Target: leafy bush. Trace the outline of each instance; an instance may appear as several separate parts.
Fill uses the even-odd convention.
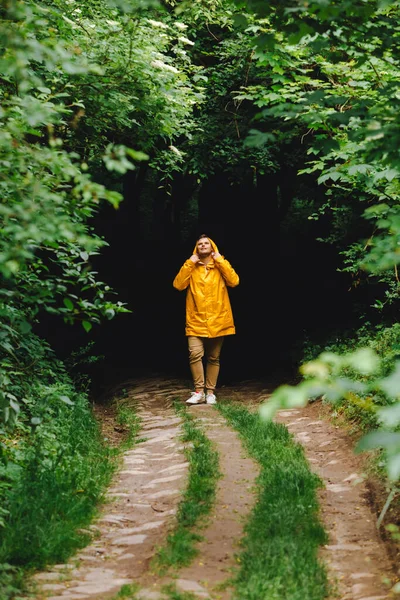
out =
[[[24,352],[30,357],[34,351],[37,359],[32,363],[23,365],[20,361],[20,371],[13,380],[7,377],[7,392],[10,397],[20,397],[20,409],[13,429],[1,429],[0,458],[0,564],[30,568],[42,567],[46,564],[66,560],[74,550],[88,542],[88,536],[78,530],[89,524],[114,469],[113,452],[104,444],[86,394],[77,391],[64,367],[45,342],[31,333],[26,338]],[[8,579],[15,580],[14,571],[8,570]]]

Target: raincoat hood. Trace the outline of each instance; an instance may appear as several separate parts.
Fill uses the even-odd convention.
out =
[[[203,237],[207,237],[210,242],[212,247],[212,251],[218,253],[220,253],[216,244],[210,237],[206,236]],[[197,240],[193,251],[193,255],[197,253],[197,244],[199,240]],[[203,238],[198,238],[201,239]]]
[[[235,328],[227,287],[236,287],[239,283],[239,278],[232,266],[219,252],[218,248],[214,241],[207,236],[203,236],[209,239],[214,253],[218,253],[218,257],[212,257],[206,262],[199,261],[195,262],[190,258],[186,260],[173,282],[173,286],[178,290],[187,290],[186,301],[186,335],[211,338],[234,334]],[[194,256],[197,252],[197,241],[193,251]]]

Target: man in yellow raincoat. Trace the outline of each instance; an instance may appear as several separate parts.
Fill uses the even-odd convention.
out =
[[[227,286],[234,287],[239,284],[239,277],[229,262],[220,254],[216,245],[208,236],[202,234],[198,239],[192,255],[183,265],[174,280],[173,285],[176,289],[181,291],[187,288],[186,303],[186,335],[188,339],[189,360],[194,386],[194,390],[186,403],[191,404],[205,403],[216,404],[215,390],[220,368],[220,353],[225,336],[235,334],[235,326]],[[204,377],[203,359],[206,355],[206,372]]]

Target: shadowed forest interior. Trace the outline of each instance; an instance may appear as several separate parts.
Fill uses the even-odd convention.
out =
[[[338,271],[339,259],[336,246],[315,240],[323,229],[323,222],[308,220],[297,222],[291,215],[291,202],[298,191],[295,174],[283,170],[281,176],[263,176],[246,180],[240,185],[232,185],[223,172],[211,178],[199,189],[182,179],[178,179],[170,196],[159,191],[154,181],[146,181],[146,174],[128,174],[124,181],[124,200],[117,209],[106,205],[95,218],[93,227],[109,244],[92,263],[101,280],[109,284],[131,312],[121,314],[86,333],[80,325],[54,325],[51,318],[44,316],[39,330],[62,357],[91,340],[95,342],[95,352],[103,357],[91,370],[94,389],[101,389],[119,378],[155,372],[168,376],[189,377],[185,331],[185,292],[179,292],[172,287],[173,279],[186,258],[190,257],[197,237],[204,232],[212,238],[240,276],[240,286],[229,290],[237,334],[226,338],[221,359],[219,385],[237,383],[248,378],[273,379],[277,376],[296,374],[305,340],[323,340],[336,331],[343,331],[354,322],[357,293],[350,289],[350,276]]]

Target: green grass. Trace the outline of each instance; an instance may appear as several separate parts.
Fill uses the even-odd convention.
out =
[[[168,535],[166,545],[159,548],[152,562],[152,568],[160,574],[164,574],[171,567],[177,568],[188,565],[198,553],[196,545],[202,538],[195,527],[199,528],[203,524],[204,518],[210,511],[215,499],[217,481],[220,476],[218,454],[198,423],[180,403],[175,403],[175,410],[183,419],[183,428],[182,441],[189,445],[184,452],[189,463],[188,484],[178,508],[176,526],[173,532]]]
[[[131,404],[125,403],[118,403],[117,407],[116,422],[120,425],[124,426],[126,430],[125,440],[120,445],[119,450],[123,451],[132,447],[134,444],[139,442],[137,437],[140,429],[140,420]]]
[[[110,599],[111,600],[134,600],[136,599],[136,595],[140,588],[137,584],[133,583],[134,584],[127,584],[123,585],[117,594]]]
[[[113,471],[112,452],[103,444],[94,419],[84,404],[76,403],[68,419],[58,420],[57,425],[44,426],[26,450],[21,474],[7,500],[8,516],[0,544],[0,563],[7,562],[14,565],[39,568],[51,563],[66,560],[74,550],[88,542],[88,535],[80,533],[79,529],[90,524],[103,491],[109,482]]]
[[[117,413],[127,427],[128,434],[120,448],[112,448],[106,445],[86,398],[78,395],[73,406],[62,407],[54,414],[54,418],[43,424],[25,445],[21,445],[20,464],[15,466],[14,486],[7,493],[5,508],[8,510],[4,526],[0,532],[0,596],[2,600],[17,597],[17,591],[26,592],[26,578],[35,571],[52,564],[65,562],[79,549],[87,545],[93,536],[88,527],[97,515],[122,451],[133,444],[139,425],[137,418],[131,408],[131,415]]]
[[[170,600],[198,600],[198,596],[190,592],[179,592],[173,584],[170,584],[163,587],[162,590],[167,595]]]
[[[234,600],[321,600],[329,594],[326,569],[317,557],[319,547],[327,541],[327,536],[319,520],[319,507],[316,491],[321,485],[319,478],[309,470],[301,445],[294,442],[286,427],[279,424],[262,422],[259,416],[238,405],[220,403],[216,406],[230,424],[237,430],[250,455],[259,463],[261,470],[257,482],[258,493],[257,501],[245,527],[245,533],[237,559],[240,566],[232,581],[235,589]]]
[[[168,584],[161,588],[162,593],[166,595],[170,600],[198,600],[198,596],[195,595],[189,592],[181,592],[177,590],[175,584]],[[117,594],[109,600],[137,600],[137,594],[140,590],[140,586],[136,584],[130,584],[126,585],[123,585]]]

